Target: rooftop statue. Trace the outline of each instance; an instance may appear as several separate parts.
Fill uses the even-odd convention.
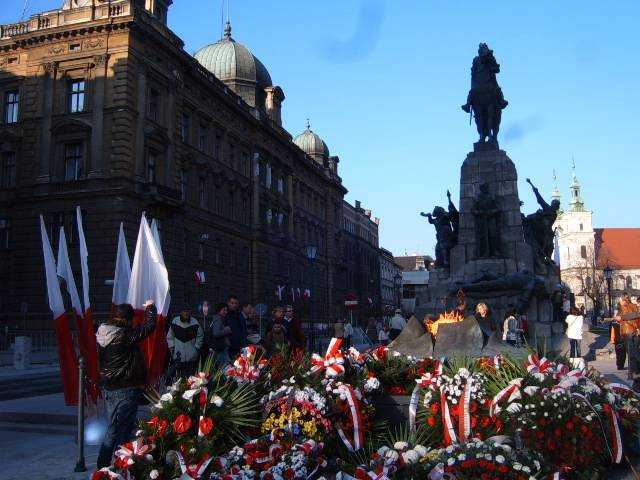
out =
[[[462,106],[463,110],[475,118],[480,143],[486,143],[498,147],[497,138],[500,126],[502,110],[508,105],[498,84],[496,74],[500,72],[500,66],[497,62],[492,51],[485,43],[480,43],[477,55],[474,59],[471,69],[471,85],[466,104]]]

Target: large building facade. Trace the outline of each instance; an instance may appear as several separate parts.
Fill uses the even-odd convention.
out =
[[[368,317],[380,315],[381,311],[381,286],[379,237],[378,232],[380,219],[372,218],[372,211],[363,208],[360,201],[355,201],[355,207],[344,200],[342,211],[342,228],[338,245],[340,249],[339,256],[340,261],[338,265],[335,286],[336,308],[345,316],[344,303],[346,299],[355,300],[359,303],[354,316],[362,326]]]
[[[38,14],[27,21],[0,27],[0,97],[3,101],[0,140],[0,322],[13,327],[14,319],[26,317],[33,328],[50,326],[43,271],[38,216],[44,216],[55,251],[59,226],[66,226],[73,266],[79,268],[74,208],[82,207],[88,246],[92,302],[99,315],[107,313],[111,299],[118,229],[123,221],[131,256],[142,211],[158,222],[164,255],[170,273],[172,304],[177,307],[207,299],[219,301],[232,293],[255,303],[300,302],[300,307],[320,319],[336,314],[335,279],[341,276],[342,259],[343,199],[346,192],[337,171],[338,159],[316,142],[310,128],[294,139],[282,126],[281,109],[286,95],[273,81],[264,65],[243,45],[235,41],[229,24],[222,39],[203,48],[193,57],[183,50],[183,42],[166,26],[170,0],[66,0],[59,10]],[[307,254],[309,245],[317,248],[317,257],[311,260]],[[205,283],[196,281],[195,271],[207,274]],[[292,293],[280,298],[276,291]]]
[[[570,201],[567,210],[561,212],[554,226],[556,237],[555,260],[560,268],[560,276],[563,284],[572,293],[576,306],[584,307],[585,311],[596,316],[607,316],[610,312],[610,306],[614,310],[622,294],[626,292],[635,297],[640,296],[640,228],[593,228],[593,212],[586,209],[582,196],[582,187],[577,177],[574,167],[570,192]],[[605,278],[604,271],[607,266],[611,273],[611,281]],[[557,187],[554,193],[554,199],[562,199]],[[611,305],[609,305],[609,294],[611,294]]]
[[[384,248],[380,248],[380,292],[382,308],[384,313],[389,314],[394,310],[401,306],[402,292],[402,268],[396,262],[392,253]]]

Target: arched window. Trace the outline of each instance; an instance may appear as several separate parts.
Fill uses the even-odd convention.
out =
[[[628,289],[632,289],[633,287],[633,281],[631,276],[627,276],[626,279],[626,288]]]
[[[580,231],[583,231],[584,229],[583,225],[581,222],[579,226]]]
[[[587,259],[587,249],[585,245],[582,245],[580,248],[581,254],[581,258],[586,259]]]

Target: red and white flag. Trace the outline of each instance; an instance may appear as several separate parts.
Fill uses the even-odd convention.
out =
[[[168,272],[161,254],[147,221],[143,213],[141,220],[131,274],[127,302],[132,305],[135,311],[135,317],[134,321],[137,325],[143,321],[144,313],[144,303],[150,299],[154,301],[158,314],[158,319],[155,331],[143,342],[142,349],[145,359],[148,375],[147,380],[149,384],[155,383],[163,371],[167,352],[167,346],[165,334],[166,316],[169,309],[169,285]]]
[[[57,270],[56,268],[57,276],[65,280],[66,284],[66,289],[70,296],[71,304],[77,316],[83,316],[83,309],[74,278],[70,263],[64,227],[61,227],[59,233],[58,255]]]
[[[49,306],[53,314],[54,324],[58,346],[58,351],[65,404],[70,405],[77,405],[78,390],[77,359],[73,343],[57,274],[56,263],[42,215],[40,217],[40,225],[48,300]]]
[[[87,391],[94,402],[96,401],[99,395],[99,366],[96,340],[89,296],[90,287],[89,282],[88,251],[84,231],[81,210],[79,205],[76,210],[76,216],[80,255],[80,261],[82,278],[83,300],[84,310],[82,316],[77,316],[77,326],[79,334],[79,345],[81,353],[86,362],[88,385]]]
[[[123,225],[121,222],[119,233],[118,245],[113,286],[112,301],[112,305],[119,305],[127,302],[127,298],[128,294],[131,275],[131,265],[124,233]]]

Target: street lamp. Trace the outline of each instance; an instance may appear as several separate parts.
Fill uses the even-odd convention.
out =
[[[603,271],[604,276],[607,284],[608,295],[609,311],[609,318],[613,317],[612,299],[611,294],[611,289],[613,274],[613,269],[608,265],[606,265]]]
[[[396,302],[397,300],[396,308],[400,308],[401,300],[401,286],[402,276],[400,273],[396,273],[394,277],[394,285],[396,292]]]
[[[309,350],[313,351],[315,344],[315,330],[313,310],[313,300],[315,296],[314,285],[314,273],[313,269],[315,261],[317,257],[317,253],[318,249],[315,245],[308,245],[305,249],[305,253],[310,264],[310,278],[311,294],[309,300]]]

